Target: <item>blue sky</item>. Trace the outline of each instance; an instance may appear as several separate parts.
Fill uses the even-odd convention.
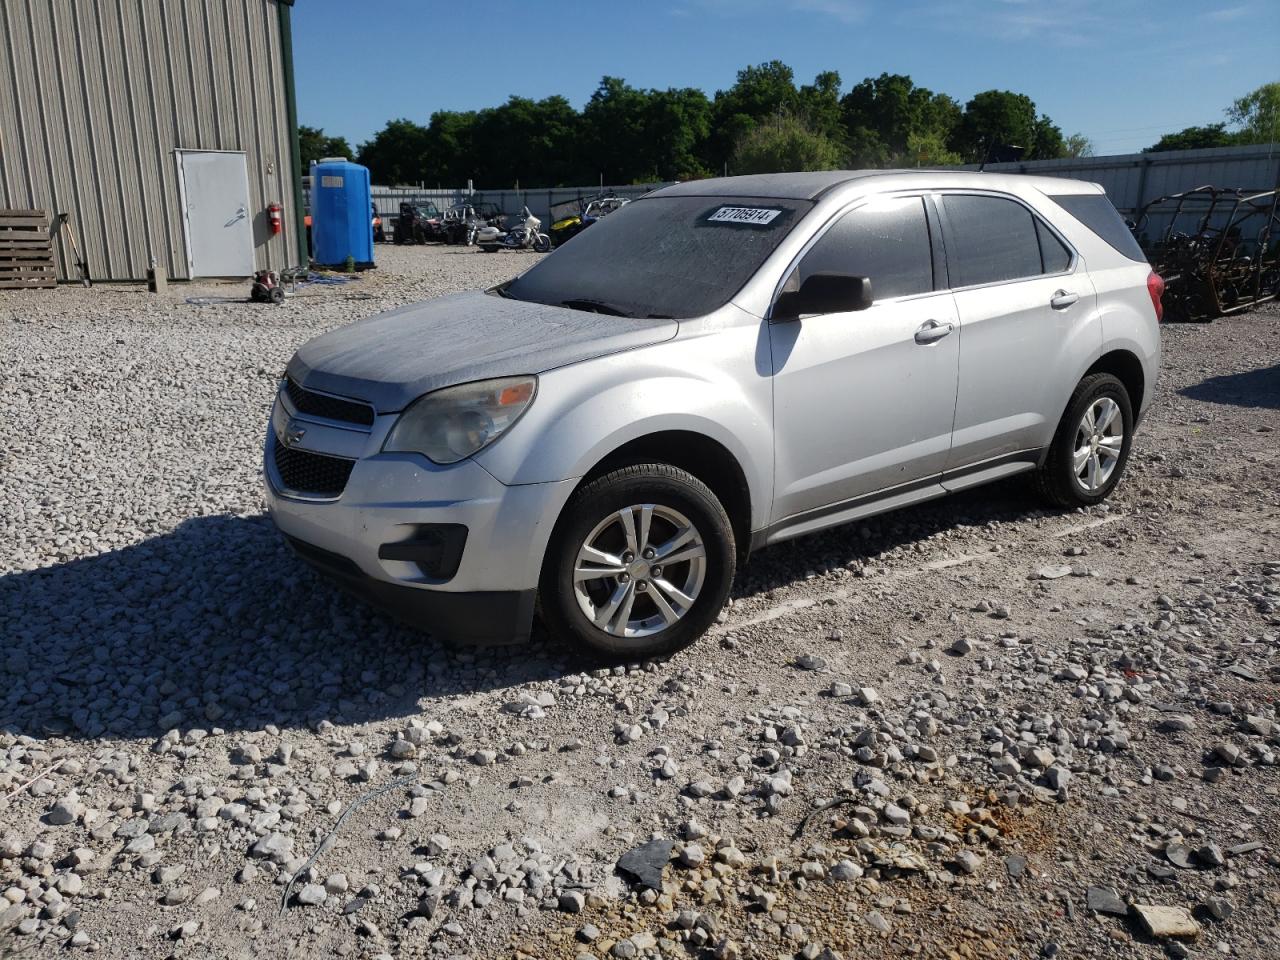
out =
[[[300,122],[348,137],[354,146],[400,115],[424,123],[436,109],[471,109],[495,105],[516,94],[536,99],[559,92],[580,108],[606,73],[643,87],[697,86],[711,94],[732,85],[739,67],[778,58],[791,66],[802,84],[824,69],[838,69],[846,87],[885,71],[910,75],[917,83],[964,101],[978,91],[998,87],[1028,94],[1067,134],[1082,132],[1094,141],[1097,154],[1137,152],[1165,132],[1220,120],[1231,99],[1280,76],[1280,3],[1275,0],[1163,0],[670,0],[590,3],[567,0],[453,0],[444,3],[421,0],[297,0],[293,17]]]

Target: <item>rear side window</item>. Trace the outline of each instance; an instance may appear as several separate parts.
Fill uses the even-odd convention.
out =
[[[1143,263],[1147,262],[1147,258],[1131,232],[1109,199],[1104,194],[1074,194],[1070,195],[1054,195],[1050,198],[1126,258]]]
[[[1042,264],[1042,272],[1048,274],[1063,272],[1070,266],[1071,252],[1053,233],[1042,221],[1036,218],[1035,223],[1040,245]]]
[[[929,230],[922,198],[879,198],[844,215],[815,243],[797,268],[801,284],[811,273],[832,272],[870,278],[873,298],[877,301],[933,291],[934,287]]]
[[[1043,272],[1041,249],[1035,219],[1027,209],[1014,201],[998,197],[971,195],[945,195],[942,200],[946,215],[946,248],[951,286],[961,287],[1037,276]]]

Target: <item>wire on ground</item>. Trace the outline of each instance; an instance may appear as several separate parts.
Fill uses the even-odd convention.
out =
[[[398,787],[405,786],[416,781],[417,774],[398,778],[381,787],[364,794],[348,806],[328,833],[321,841],[311,856],[291,877],[281,897],[279,916],[283,916],[287,909],[290,896],[297,880],[311,868],[322,854],[330,848],[332,840],[349,816],[368,802]]]

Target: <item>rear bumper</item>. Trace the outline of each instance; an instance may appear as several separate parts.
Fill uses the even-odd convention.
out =
[[[499,591],[444,592],[374,579],[347,558],[286,535],[286,539],[304,561],[339,584],[346,591],[383,609],[412,626],[443,637],[491,643],[523,642],[529,638],[537,593],[535,589]]]

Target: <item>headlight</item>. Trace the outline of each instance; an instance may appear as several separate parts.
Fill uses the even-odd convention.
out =
[[[402,413],[384,443],[383,452],[417,452],[442,465],[455,463],[479,452],[512,425],[528,407],[534,398],[537,382],[536,377],[522,376],[479,381],[439,390],[421,397]]]

